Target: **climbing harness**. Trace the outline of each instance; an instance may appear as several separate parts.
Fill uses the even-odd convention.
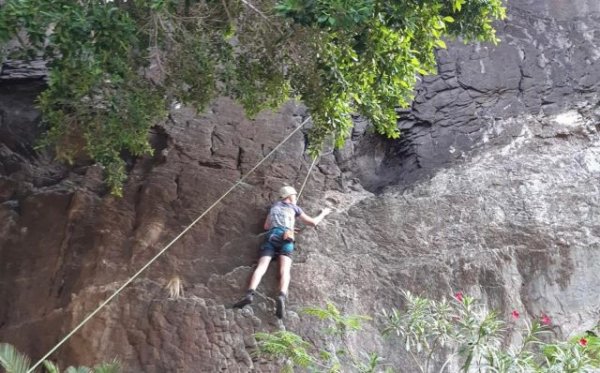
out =
[[[47,353],[29,369],[26,373],[31,373],[65,342],[82,327],[125,288],[132,282],[187,232],[211,210],[217,205],[229,194],[237,187],[242,184],[245,179],[251,174],[268,158],[274,153],[297,132],[312,118],[309,116],[253,167],[201,214],[142,267],[110,296],[104,301],[59,342]],[[304,188],[309,175],[316,161],[316,157],[302,186]],[[302,192],[301,188],[298,198]]]

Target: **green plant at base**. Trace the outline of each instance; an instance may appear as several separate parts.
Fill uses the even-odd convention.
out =
[[[321,320],[328,322],[331,325],[325,330],[329,333],[335,336],[342,337],[349,332],[361,330],[363,321],[364,322],[372,319],[370,317],[361,315],[343,315],[334,304],[328,302],[324,308],[314,307],[304,308],[303,313],[313,316]]]
[[[597,371],[600,367],[600,340],[595,333],[591,331],[583,335],[576,335],[567,342],[561,342],[544,346],[542,350],[545,358],[545,366],[552,367],[546,371],[549,373],[561,372],[566,373]]]
[[[308,368],[316,364],[315,359],[308,350],[311,346],[308,342],[304,341],[301,337],[293,333],[285,331],[280,331],[273,333],[256,333],[255,337],[257,340],[261,354],[267,355],[278,360],[282,358],[286,360],[285,366],[285,370],[293,370],[293,366],[297,366],[303,368]]]
[[[399,345],[408,355],[414,365],[423,373],[438,372],[449,372],[451,367],[458,367],[465,372],[516,373],[591,373],[600,369],[600,339],[597,335],[598,329],[575,336],[566,341],[550,341],[550,319],[545,315],[530,322],[520,321],[518,311],[513,311],[511,323],[502,321],[494,311],[489,311],[473,298],[459,293],[450,301],[443,299],[438,301],[404,292],[404,309],[393,308],[382,312],[382,335],[389,338],[398,338]],[[363,316],[344,315],[330,302],[325,308],[307,308],[305,312],[325,322],[328,326],[323,331],[323,340],[312,343],[291,332],[257,333],[258,345],[257,354],[264,357],[283,360],[288,372],[297,367],[313,372],[341,372],[346,368],[362,372],[382,372],[384,365],[386,373],[394,370],[386,365],[377,352],[361,353],[362,358],[357,358],[344,343],[347,332],[360,332],[362,322],[370,319]],[[521,342],[511,345],[506,342],[510,336]],[[336,337],[329,345],[323,345],[330,336]],[[403,364],[401,371],[407,371],[409,364]]]
[[[30,358],[22,354],[13,346],[9,344],[0,344],[0,365],[9,373],[26,373],[29,368],[30,364]]]
[[[376,352],[364,353],[361,359],[357,357],[347,348],[337,348],[333,345],[316,345],[305,340],[300,336],[294,333],[286,331],[280,331],[272,333],[256,333],[255,336],[258,342],[256,354],[268,358],[283,361],[284,371],[293,373],[295,366],[313,372],[321,372],[336,373],[343,372],[344,364],[349,365],[361,373],[369,373],[380,372],[380,368],[383,363],[383,359]],[[304,309],[303,313],[317,318],[327,325],[323,332],[332,337],[339,343],[345,344],[345,339],[348,333],[360,331],[362,327],[362,322],[371,319],[365,316],[357,315],[343,315],[334,304],[328,302],[325,308],[313,307]]]
[[[500,320],[494,311],[488,311],[471,297],[460,294],[451,301],[435,301],[405,292],[405,313],[395,309],[383,312],[384,322],[383,334],[387,336],[393,335],[402,338],[404,348],[422,372],[430,372],[434,357],[437,363],[444,362],[438,372],[448,371],[448,366],[453,363],[460,365],[463,372],[480,371],[501,373],[524,372],[539,373],[562,372],[581,373],[594,371],[600,364],[598,340],[591,336],[583,342],[582,337],[573,338],[566,342],[549,343],[543,340],[542,336],[550,337],[550,319],[545,315],[539,320],[533,320],[530,324],[525,322],[525,330],[520,330]],[[507,346],[505,342],[509,335],[509,331],[518,334],[523,342],[518,346]],[[513,311],[514,323],[518,322],[519,315],[517,311]]]
[[[49,62],[50,72],[47,90],[38,99],[48,130],[45,143],[53,145],[59,158],[69,161],[85,155],[105,167],[108,183],[114,194],[119,194],[126,174],[122,157],[125,152],[137,156],[152,153],[147,138],[149,128],[165,117],[166,110],[174,101],[190,104],[202,111],[216,95],[227,95],[239,101],[251,117],[264,109],[274,109],[290,98],[298,98],[307,105],[313,120],[308,151],[314,156],[320,152],[325,139],[332,135],[337,146],[341,146],[352,128],[352,114],[360,114],[367,118],[378,133],[393,138],[400,136],[396,123],[396,107],[408,107],[413,97],[413,89],[419,75],[436,73],[435,49],[446,48],[444,39],[460,37],[467,41],[498,42],[491,22],[506,17],[501,0],[433,0],[411,1],[374,0],[322,0],[312,1],[288,0],[227,0],[217,1],[195,0],[82,0],[7,0],[0,8],[0,41],[19,39],[20,47],[11,53],[13,58],[44,58]]]
[[[12,345],[5,343],[0,343],[0,367],[6,370],[6,373],[26,373],[29,371],[31,362],[29,357],[21,353]],[[122,371],[120,362],[115,359],[111,362],[98,364],[92,368],[83,366],[77,367],[69,367],[64,370],[63,373],[118,373]],[[43,364],[47,373],[60,373],[60,370],[58,366],[50,361],[44,359]]]

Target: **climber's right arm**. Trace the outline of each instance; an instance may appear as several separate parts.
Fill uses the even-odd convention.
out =
[[[323,219],[323,218],[331,212],[331,209],[327,208],[324,208],[320,213],[319,215],[313,218],[304,213],[302,213],[299,217],[300,220],[304,223],[308,225],[314,226],[316,227]]]

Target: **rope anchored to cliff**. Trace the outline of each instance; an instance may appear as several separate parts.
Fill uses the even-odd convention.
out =
[[[31,373],[39,366],[66,341],[81,328],[104,307],[126,287],[130,284],[145,270],[163,254],[209,212],[216,206],[228,195],[235,189],[242,184],[245,179],[251,174],[268,158],[273,154],[297,132],[312,118],[309,116],[289,134],[262,159],[223,194],[201,214],[151,259],[94,310],[46,354],[29,369],[26,373]],[[309,175],[316,161],[315,157],[309,171]],[[302,186],[303,189],[308,178],[308,174]]]

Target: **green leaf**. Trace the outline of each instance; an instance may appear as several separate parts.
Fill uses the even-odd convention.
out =
[[[0,365],[5,369],[7,373],[26,373],[29,369],[30,363],[30,359],[25,355],[21,353],[13,346],[9,344],[3,343],[0,346]]]
[[[462,6],[465,2],[467,0],[454,0],[453,3],[453,9],[460,12],[462,10]]]
[[[43,363],[45,370],[46,368],[47,373],[60,373],[60,371],[59,366],[48,360],[44,360]]]

